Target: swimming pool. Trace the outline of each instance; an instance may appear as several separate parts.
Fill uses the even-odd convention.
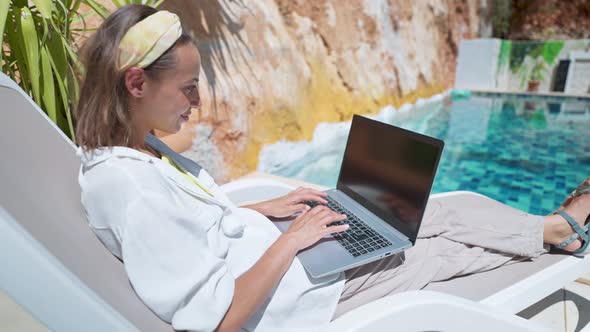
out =
[[[444,140],[446,144],[433,189],[433,193],[457,190],[475,191],[531,213],[547,214],[560,204],[568,193],[590,174],[590,99],[570,99],[482,94],[466,98],[452,100],[449,98],[415,107],[407,112],[394,111],[378,116],[380,120]],[[335,187],[348,131],[349,123],[323,124],[312,142],[279,143],[274,150],[289,151],[287,158],[284,154],[280,160],[272,160],[272,149],[261,155],[261,171],[294,178],[331,187]]]

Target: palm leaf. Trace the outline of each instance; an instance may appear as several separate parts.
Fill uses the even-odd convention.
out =
[[[2,47],[3,43],[4,29],[6,25],[6,21],[8,17],[8,14],[10,2],[11,1],[4,1],[0,2],[0,63],[2,62],[3,52],[4,54]]]
[[[42,88],[43,103],[46,111],[49,117],[52,121],[57,123],[57,110],[55,90],[54,78],[53,78],[51,66],[49,58],[50,57],[46,47],[40,49],[41,69],[42,75],[41,80],[43,85]]]
[[[71,109],[70,104],[68,98],[68,91],[66,87],[67,79],[67,72],[68,68],[66,63],[66,70],[63,77],[59,77],[56,81],[58,88],[59,94],[61,101],[61,107],[59,107],[65,114],[67,120],[70,138],[75,142],[74,128],[71,113]],[[53,70],[55,73],[59,73],[62,69],[57,68],[54,58],[50,57],[49,59]]]
[[[70,65],[70,69],[68,71],[68,77],[66,83],[68,88],[70,100],[75,101],[77,101],[79,97],[79,87],[76,76],[75,75],[75,71]],[[69,120],[70,122],[71,120],[71,115],[68,114]]]
[[[50,33],[46,43],[51,58],[55,64],[55,68],[54,70],[59,77],[59,79],[65,79],[66,75],[67,67],[68,60],[66,51],[63,42],[62,38],[57,31],[53,30]]]
[[[19,33],[18,23],[15,19],[20,12],[17,8],[10,11],[8,19],[6,23],[6,41],[9,45],[11,49],[9,61],[13,63],[12,66],[11,77],[14,81],[19,83],[27,93],[31,94],[31,88],[27,77],[29,76],[28,72],[26,55],[24,43]]]
[[[126,3],[124,1],[116,0],[111,0],[112,3],[117,7],[121,7],[125,5]]]
[[[20,31],[21,35],[20,36],[23,42],[29,75],[30,82],[32,87],[34,99],[39,105],[41,101],[40,94],[40,87],[39,80],[40,76],[39,59],[39,42],[34,20],[28,7],[24,7],[15,13],[17,13],[17,22],[19,22]]]
[[[85,0],[86,4],[90,7],[99,15],[104,19],[106,19],[109,15],[110,14],[108,10],[108,9],[101,4],[93,0]]]
[[[44,19],[51,19],[53,8],[53,4],[51,0],[31,0],[34,4]]]
[[[75,0],[74,2],[69,4],[68,8],[70,8],[69,11],[67,19],[68,30],[70,27],[73,21],[74,16],[77,15],[81,15],[79,12],[79,8],[83,0]],[[88,1],[84,0],[84,3],[88,3],[86,2]],[[84,26],[85,28],[85,23]]]
[[[84,72],[84,68],[82,64],[79,60],[77,55],[74,51],[71,46],[64,41],[64,45],[66,52],[68,55],[71,62],[74,66],[74,71],[83,74]]]

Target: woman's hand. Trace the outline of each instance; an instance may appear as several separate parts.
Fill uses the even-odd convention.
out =
[[[348,216],[337,213],[325,206],[316,206],[316,207],[298,216],[283,235],[289,237],[295,241],[298,250],[304,249],[316,243],[323,237],[329,234],[339,232],[345,231],[349,228],[349,224],[341,225],[327,226],[332,223],[344,220]]]
[[[328,197],[326,193],[317,190],[300,187],[290,192],[286,195],[278,198],[243,207],[256,210],[266,216],[280,218],[288,217],[297,213],[308,211],[311,207],[301,202],[306,201],[315,201],[322,204],[328,204],[324,197]]]
[[[251,268],[236,279],[234,291],[234,296],[229,308],[216,331],[237,331],[271,295],[271,291],[276,287],[296,256],[297,252],[317,242],[324,236],[331,233],[348,230],[348,225],[326,226],[331,223],[343,220],[346,216],[337,213],[324,206],[318,206],[297,217],[286,232],[281,235],[266,251],[262,256]]]

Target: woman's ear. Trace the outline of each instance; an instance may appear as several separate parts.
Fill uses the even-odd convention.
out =
[[[143,69],[137,67],[133,67],[128,69],[125,73],[125,85],[127,89],[131,96],[139,98],[143,97],[145,92],[145,74]]]

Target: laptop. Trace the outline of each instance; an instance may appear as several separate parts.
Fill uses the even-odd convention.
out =
[[[326,236],[314,245],[298,253],[297,257],[311,276],[322,277],[350,269],[408,249],[414,245],[434,180],[444,145],[443,141],[354,114],[341,166],[336,188],[327,190],[329,207],[336,211],[348,215],[347,219],[337,223],[351,225],[347,231]],[[275,225],[283,232],[287,230],[292,220],[287,221],[276,221]],[[307,201],[312,207],[320,203]]]

